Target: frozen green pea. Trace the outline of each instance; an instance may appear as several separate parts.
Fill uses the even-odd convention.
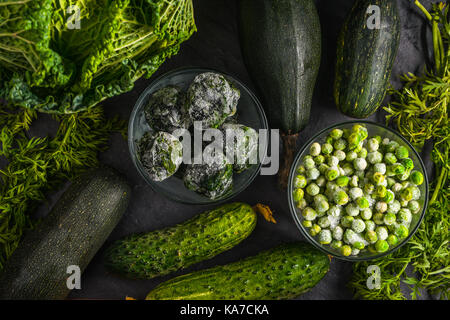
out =
[[[320,171],[316,168],[311,168],[313,169],[308,169],[306,172],[307,178],[311,180],[316,180],[320,175]]]
[[[423,182],[424,181],[424,177],[422,173],[418,171],[412,171],[410,175],[410,181],[416,185],[421,185]]]
[[[328,211],[327,214],[334,217],[341,217],[342,213],[342,211],[340,207],[336,206],[331,206]]]
[[[348,176],[339,176],[336,180],[336,184],[340,187],[344,187],[348,185],[349,181],[350,180]]]
[[[383,159],[383,155],[379,152],[377,151],[372,152],[368,153],[367,157],[367,161],[372,164],[381,163]]]
[[[354,169],[352,164],[350,163],[344,163],[342,166],[343,171],[344,169],[344,175],[349,176],[353,174],[354,173]]]
[[[397,245],[398,241],[398,240],[397,236],[396,236],[392,234],[390,234],[386,240],[391,247]]]
[[[325,213],[329,208],[329,204],[326,200],[324,201],[315,202],[315,207],[317,211],[317,212],[321,213]]]
[[[387,211],[388,207],[387,203],[383,201],[380,201],[375,204],[375,210],[379,213],[383,213]]]
[[[293,194],[293,200],[296,202],[298,202],[303,199],[304,195],[304,191],[303,190],[299,188],[300,189],[294,189]]]
[[[375,248],[378,253],[382,253],[387,251],[389,249],[389,245],[386,240],[378,240],[375,244]]]
[[[345,140],[341,138],[341,139],[336,140],[333,145],[334,149],[339,150],[343,150],[347,147],[347,143],[346,140]]]
[[[401,200],[405,201],[409,201],[412,200],[413,196],[413,193],[412,188],[408,188],[410,187],[403,189],[400,194]]]
[[[348,146],[349,150],[354,150],[359,144],[362,140],[361,135],[357,132],[352,132],[347,139],[348,143]]]
[[[346,159],[346,155],[344,151],[340,150],[336,150],[334,153],[334,156],[340,161],[344,161]]]
[[[396,175],[400,175],[404,173],[405,173],[405,168],[402,164],[398,163],[395,163],[389,167],[390,171]]]
[[[358,154],[357,152],[359,158],[364,158],[365,160],[368,156],[368,152],[366,148],[362,147],[359,151]]]
[[[346,155],[346,161],[351,162],[355,160],[358,156],[356,152],[352,150],[353,151],[349,151]]]
[[[409,232],[408,228],[405,225],[401,224],[399,225],[398,225],[394,232],[396,236],[400,239],[406,238],[408,236]]]
[[[330,167],[325,173],[325,177],[328,181],[332,181],[336,179],[339,175],[339,172],[337,168],[335,167]]]
[[[393,213],[386,213],[383,218],[384,224],[389,225],[393,225],[396,221],[396,215]]]
[[[407,208],[404,208],[400,209],[397,215],[398,217],[398,222],[402,224],[408,224],[410,223],[412,219],[412,215],[411,211]]]
[[[393,153],[392,153],[389,152],[384,155],[384,162],[387,164],[392,165],[396,163],[397,161],[397,159]]]
[[[346,229],[343,236],[343,241],[348,244],[351,244],[357,240],[357,234],[351,229]]]
[[[349,203],[345,208],[345,212],[346,210],[347,215],[352,216],[354,217],[359,215],[359,208],[353,203]]]
[[[334,201],[336,204],[343,205],[347,204],[349,200],[348,196],[346,192],[342,190],[338,190],[334,195]]]
[[[397,182],[397,183],[394,184],[391,189],[392,189],[393,192],[397,193],[401,191],[403,187],[402,186],[401,184]]]
[[[350,228],[352,225],[354,218],[353,216],[344,216],[341,220],[341,225],[346,228]]]
[[[380,226],[376,228],[375,231],[379,240],[386,240],[386,239],[388,236],[388,231],[385,226]]]
[[[353,247],[358,250],[363,250],[365,247],[364,243],[360,241],[357,241],[353,243]]]
[[[310,183],[306,188],[306,191],[309,195],[314,196],[318,194],[319,194],[320,190],[319,186],[316,186],[318,185],[314,183]]]
[[[302,188],[306,187],[307,183],[306,177],[302,175],[297,175],[294,179],[294,187],[297,188]]]
[[[324,175],[326,171],[330,168],[327,164],[323,163],[324,164],[320,164],[318,170],[319,168],[319,172],[323,175]]]
[[[303,220],[302,223],[303,227],[307,228],[311,228],[312,226],[312,221],[308,220]]]
[[[334,140],[329,134],[326,139],[326,143],[331,144],[331,146],[334,142]]]
[[[378,186],[378,185],[382,185],[385,180],[385,179],[384,175],[379,172],[375,172],[374,174],[373,172],[372,179],[373,183]]]
[[[342,241],[337,240],[333,240],[330,245],[333,249],[337,250],[341,248],[343,244]]]
[[[333,156],[329,156],[327,160],[327,164],[331,167],[337,167],[339,163],[339,159],[336,157],[332,155]]]
[[[373,214],[371,209],[369,208],[364,208],[366,209],[361,210],[360,214],[361,216],[364,220],[368,220],[372,218],[372,214]]]
[[[383,175],[386,173],[386,164],[382,163],[376,163],[373,168],[374,172],[377,172]]]
[[[382,139],[381,136],[377,135],[373,137],[373,139],[377,140],[377,141],[380,145],[382,143]]]
[[[389,177],[386,179],[387,183],[387,188],[391,188],[396,182],[396,180],[390,177]]]
[[[319,176],[316,180],[316,184],[320,187],[321,187],[325,186],[326,182],[326,181],[325,177],[321,175],[322,176]]]
[[[298,207],[301,211],[302,210],[307,207],[307,203],[305,199],[304,198],[302,199],[296,203],[297,209]]]
[[[332,153],[333,152],[333,148],[331,144],[327,143],[326,143],[321,146],[322,153],[325,155],[328,155]]]
[[[378,237],[375,231],[371,230],[367,230],[365,234],[365,237],[364,237],[366,241],[372,244],[376,243],[378,239]]]
[[[375,196],[379,199],[384,199],[384,198],[386,195],[387,191],[386,187],[382,185],[378,185],[375,190]]]
[[[390,190],[387,190],[386,193],[385,197],[382,199],[384,202],[388,204],[392,202],[393,201],[394,201],[395,197],[394,193]]]
[[[370,183],[366,183],[364,186],[364,192],[369,195],[373,193],[375,189],[375,186],[374,185]]]
[[[412,160],[413,159],[407,158],[403,158],[405,159],[401,159],[401,163],[405,168],[405,170],[409,172],[414,168],[414,164]]]
[[[366,200],[368,199],[364,197],[360,197],[356,199],[356,203],[359,208],[362,209],[368,208],[369,206],[370,205],[368,200]]]
[[[309,231],[310,231],[310,235],[314,237],[315,236],[319,234],[321,230],[320,226],[316,224],[313,224]]]
[[[312,208],[311,207],[307,207],[303,210],[302,211],[302,215],[304,219],[311,221],[315,220],[317,216],[317,212]]]
[[[302,174],[306,172],[306,168],[302,165],[298,165],[300,166],[297,168],[297,173]]]
[[[319,143],[315,142],[311,145],[310,150],[310,155],[312,156],[316,156],[320,155],[321,151],[321,147]]]
[[[334,139],[336,140],[340,139],[343,135],[343,130],[336,128],[331,131],[329,135]]]
[[[354,219],[352,223],[352,230],[356,232],[356,233],[360,233],[364,231],[365,229],[365,224],[363,220],[358,218],[356,219]]]
[[[342,240],[344,231],[341,226],[336,226],[332,231],[332,235],[334,239],[339,240],[339,241]]]
[[[409,201],[407,200],[402,200],[400,201],[401,207],[407,207],[409,203]]]
[[[319,155],[314,157],[314,162],[317,164],[315,165],[319,165],[325,162],[325,157],[323,155]]]
[[[383,138],[381,142],[381,146],[386,149],[390,141],[390,139],[388,138]]]
[[[363,158],[356,158],[353,163],[355,170],[360,170],[362,171],[366,169],[367,165],[367,163],[365,159]]]
[[[324,244],[330,244],[332,240],[332,238],[331,231],[326,229],[327,230],[322,230],[319,232],[318,239],[319,243]]]
[[[352,252],[352,248],[348,245],[343,245],[341,248],[341,254],[344,256],[350,256]]]
[[[349,183],[350,186],[353,187],[358,187],[359,177],[357,175],[353,175],[350,180]]]
[[[395,153],[397,148],[400,145],[395,141],[388,141],[390,142],[386,145],[385,150],[386,152],[391,153]]]
[[[404,181],[408,180],[410,176],[410,172],[409,171],[405,171],[403,174],[397,175],[396,175],[399,180]]]
[[[313,158],[311,156],[307,155],[307,157],[306,155],[303,162],[306,169],[310,169],[315,167],[315,163]]]
[[[420,211],[420,205],[418,201],[413,200],[408,203],[408,207],[413,214],[414,214]]]
[[[375,224],[380,225],[384,224],[383,218],[384,220],[384,215],[381,213],[375,213],[373,216],[373,221]]]
[[[395,154],[398,159],[401,159],[408,158],[409,154],[409,153],[407,148],[403,146],[398,146],[395,151]]]
[[[350,196],[352,200],[356,200],[356,199],[361,197],[363,196],[363,192],[361,188],[357,187],[354,187],[349,190],[349,196]]]
[[[366,230],[369,231],[374,231],[376,227],[376,225],[374,221],[370,220],[366,220],[365,222],[366,226]]]
[[[367,143],[368,150],[371,152],[377,151],[379,147],[379,141],[377,139],[373,138],[372,138],[368,140]]]

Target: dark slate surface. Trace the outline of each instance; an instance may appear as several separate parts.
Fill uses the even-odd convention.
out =
[[[110,150],[100,156],[103,162],[123,172],[128,178],[133,189],[131,204],[120,223],[84,273],[82,279],[82,289],[73,291],[70,298],[123,299],[126,295],[141,299],[155,286],[170,277],[164,277],[146,281],[124,279],[107,272],[102,263],[102,255],[106,246],[114,240],[131,233],[158,229],[181,222],[211,207],[182,205],[171,201],[154,192],[138,174],[131,161],[126,142],[119,135],[112,137]],[[175,68],[185,66],[195,66],[215,68],[231,74],[253,88],[241,57],[236,21],[237,8],[234,1],[224,0],[194,0],[198,32],[187,42],[183,45],[180,54],[166,62],[152,78]],[[276,189],[276,176],[258,176],[250,187],[234,199],[244,201],[251,204],[261,202],[270,206],[273,210],[278,223],[274,225],[260,219],[254,232],[250,237],[233,249],[220,255],[215,258],[185,270],[184,273],[234,261],[287,241],[301,240],[302,237],[293,222],[288,209],[286,194]],[[319,0],[317,4],[323,30],[323,56],[319,79],[316,89],[312,108],[310,124],[299,137],[298,149],[316,132],[332,124],[350,119],[337,112],[332,99],[332,89],[337,35],[345,15],[349,11],[353,1],[347,0]],[[402,23],[402,31],[401,42],[393,73],[393,84],[399,86],[397,75],[409,71],[417,71],[426,60],[423,51],[424,36],[426,29],[426,24],[411,0],[398,0]],[[314,289],[299,299],[352,299],[352,292],[346,287],[351,275],[351,263],[333,259],[330,272],[326,276]],[[133,91],[105,102],[104,105],[109,115],[119,114],[128,119],[134,104],[140,94],[152,79],[138,81]],[[47,133],[54,126],[48,118],[38,125],[34,131],[38,134]],[[369,118],[384,123],[384,116],[382,111]]]

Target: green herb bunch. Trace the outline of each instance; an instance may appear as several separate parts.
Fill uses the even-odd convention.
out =
[[[416,76],[410,73],[402,77],[405,86],[399,90],[391,90],[392,102],[384,109],[388,112],[387,123],[392,122],[400,132],[405,137],[420,151],[429,140],[433,143],[432,160],[435,166],[435,179],[430,185],[430,196],[428,209],[422,223],[413,238],[403,248],[383,259],[355,264],[353,278],[350,285],[355,291],[356,296],[367,299],[407,299],[401,290],[401,282],[411,288],[411,297],[416,300],[423,289],[444,299],[450,298],[450,270],[449,229],[450,187],[448,174],[450,167],[449,153],[450,145],[450,129],[448,117],[448,105],[450,101],[450,41],[449,6],[442,3],[433,4],[431,12],[427,11],[420,2],[416,0],[416,4],[424,13],[432,26],[434,57],[434,67],[422,76]],[[380,289],[371,290],[367,288],[367,267],[373,264],[380,266],[381,285]],[[414,274],[407,275],[407,265],[412,265]]]
[[[28,109],[19,109],[2,105],[0,100],[0,156],[6,158],[7,162],[6,166],[0,170],[0,272],[5,262],[16,248],[25,230],[33,227],[34,223],[30,215],[36,207],[44,201],[48,192],[52,191],[64,182],[73,178],[88,168],[99,166],[97,154],[101,151],[106,149],[111,133],[117,131],[125,134],[126,127],[125,122],[117,118],[107,120],[101,107],[92,108],[86,111],[70,115],[54,116],[55,120],[59,122],[59,127],[54,137],[29,137],[29,126],[37,119],[38,113]]]

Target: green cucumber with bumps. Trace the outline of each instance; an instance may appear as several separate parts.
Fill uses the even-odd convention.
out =
[[[215,256],[233,247],[249,236],[254,229],[257,221],[256,213],[247,203],[231,203],[203,213],[178,225],[164,229],[142,234],[132,235],[116,242],[106,251],[105,265],[112,271],[131,278],[142,279],[149,279],[174,272]]]
[[[147,295],[146,299],[151,300],[277,300],[294,298],[306,292],[317,284],[329,270],[330,260],[328,256],[306,243],[298,242],[283,245],[237,262],[191,273],[174,278],[159,285]]]

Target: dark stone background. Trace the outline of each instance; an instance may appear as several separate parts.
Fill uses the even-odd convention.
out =
[[[126,141],[117,134],[111,141],[111,148],[101,156],[102,161],[124,173],[133,187],[131,203],[123,218],[105,245],[98,253],[82,276],[82,289],[72,291],[70,298],[121,299],[130,296],[141,299],[159,283],[172,277],[184,273],[234,261],[282,243],[302,239],[289,213],[286,194],[277,189],[276,176],[258,176],[249,188],[233,199],[253,204],[260,202],[267,204],[273,209],[278,224],[271,224],[260,218],[255,230],[251,236],[233,249],[220,255],[213,259],[199,264],[176,274],[151,280],[131,280],[122,278],[107,272],[102,263],[102,255],[106,246],[116,239],[132,233],[153,230],[173,225],[183,221],[211,207],[186,205],[175,203],[154,192],[139,175],[130,158]],[[140,94],[156,76],[178,67],[187,66],[209,67],[229,73],[253,88],[242,59],[238,39],[236,2],[227,0],[194,0],[196,20],[198,31],[190,40],[183,44],[180,53],[165,63],[151,79],[138,81],[133,91],[102,103],[110,115],[119,114],[127,120],[135,103]],[[322,23],[323,54],[322,63],[313,101],[310,124],[299,137],[298,148],[314,134],[329,125],[349,119],[338,112],[333,102],[332,91],[337,36],[346,14],[351,8],[353,1],[347,0],[317,0],[317,6]],[[411,0],[398,0],[402,24],[401,42],[393,73],[392,84],[399,86],[398,75],[409,71],[418,72],[425,62],[424,43],[427,25],[421,14]],[[301,296],[300,299],[352,299],[352,292],[346,287],[352,272],[351,263],[333,259],[330,271],[322,281],[309,292]],[[43,134],[56,125],[49,120],[41,122],[34,131],[38,134]],[[380,111],[369,119],[384,123],[384,112]],[[427,7],[431,1],[422,1]]]

